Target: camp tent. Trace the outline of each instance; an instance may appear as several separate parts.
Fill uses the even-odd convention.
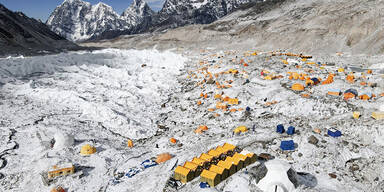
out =
[[[217,173],[211,171],[205,170],[204,169],[200,176],[200,180],[201,182],[205,182],[209,184],[211,188],[215,186],[221,182],[221,175]]]
[[[335,96],[340,96],[341,90],[340,89],[330,88],[332,89],[328,89],[328,93],[326,94],[330,95]]]
[[[96,148],[88,144],[85,145],[81,148],[80,153],[82,155],[90,155],[95,153],[96,152]]]
[[[247,132],[248,130],[246,126],[240,126],[236,128],[236,130],[235,128],[233,132],[236,134],[241,133]]]
[[[168,153],[163,153],[161,154],[160,154],[157,156],[156,163],[160,164],[161,163],[165,162],[171,159],[172,157],[172,155]]]
[[[368,100],[372,98],[372,94],[368,93],[365,93],[361,95],[358,97],[362,100]]]
[[[344,94],[344,99],[347,100],[351,98],[354,98],[358,96],[358,94],[357,90],[353,89],[349,89],[345,91]]]
[[[195,178],[192,170],[189,169],[181,166],[177,166],[175,170],[174,179],[178,180],[184,183],[186,183],[194,179]]]
[[[133,142],[130,138],[127,142],[127,146],[131,148],[134,146]]]
[[[304,86],[303,85],[299,83],[296,83],[292,85],[292,90],[297,91],[303,91],[304,90]]]
[[[382,111],[378,111],[376,112],[372,112],[372,117],[377,120],[383,120],[384,118],[384,112]]]
[[[266,174],[257,184],[257,185],[262,191],[269,192],[290,192],[295,191],[295,184],[291,181],[296,181],[297,183],[297,175],[296,173],[291,167],[288,163],[282,160],[272,160],[268,161],[264,164],[266,168],[263,170],[266,170]]]

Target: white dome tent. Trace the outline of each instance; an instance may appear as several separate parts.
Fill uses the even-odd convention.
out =
[[[262,191],[267,192],[291,192],[295,190],[295,186],[292,182],[289,177],[296,177],[296,173],[292,174],[287,173],[291,170],[291,166],[287,162],[280,160],[270,160],[265,163],[265,166],[268,170],[265,176],[259,181],[257,185]]]
[[[74,145],[74,139],[73,135],[66,134],[62,132],[56,132],[54,136],[54,142],[53,149],[57,149],[57,150],[69,147],[73,145]]]

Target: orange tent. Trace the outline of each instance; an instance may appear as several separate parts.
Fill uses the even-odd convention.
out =
[[[161,154],[160,154],[157,156],[156,163],[160,164],[161,163],[165,162],[171,159],[172,157],[173,156],[168,153],[163,153]]]
[[[334,79],[333,81],[334,75],[333,74],[329,74],[329,75],[326,80],[325,79],[322,83],[322,85],[329,84],[333,83]]]
[[[349,99],[357,97],[352,93],[348,92],[349,93],[344,93],[344,100],[348,100]]]
[[[174,144],[178,141],[174,138],[170,138],[170,142]]]
[[[350,83],[354,83],[355,79],[354,75],[353,74],[349,74],[348,76],[347,74],[346,80]]]
[[[208,128],[205,124],[204,126],[198,126],[200,127],[196,129],[195,132],[195,133],[199,133],[200,134],[208,130]]]
[[[371,98],[366,94],[362,95],[361,95],[358,97],[362,100],[368,100]]]
[[[128,147],[132,148],[134,146],[133,141],[129,139],[127,143]]]
[[[296,83],[292,85],[292,90],[297,91],[303,91],[304,90],[304,86],[303,85],[299,83]]]

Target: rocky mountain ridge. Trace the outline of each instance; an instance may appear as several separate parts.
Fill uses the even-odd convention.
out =
[[[124,35],[134,34],[157,31],[193,24],[206,24],[211,23],[233,11],[236,8],[243,4],[259,0],[166,0],[161,10],[157,13],[152,10],[144,0],[134,0],[130,7],[125,10],[121,15],[117,14],[111,7],[103,3],[92,5],[90,3],[80,0],[65,0],[61,5],[56,8],[47,21],[47,25],[54,31],[72,41],[81,41],[92,40],[109,39]]]
[[[37,20],[28,17],[21,12],[13,12],[9,10],[4,6],[0,3],[0,56],[11,55],[29,55],[41,53],[60,52],[65,50],[69,50],[80,49],[80,47],[53,32],[43,23]]]

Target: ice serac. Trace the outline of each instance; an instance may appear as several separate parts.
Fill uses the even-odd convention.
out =
[[[79,49],[79,47],[73,43],[68,41],[62,37],[53,32],[43,23],[35,19],[27,17],[26,15],[21,12],[13,12],[9,10],[0,3],[0,56],[20,54],[25,55],[32,55],[37,54],[43,52],[57,52],[65,50],[74,49]]]

